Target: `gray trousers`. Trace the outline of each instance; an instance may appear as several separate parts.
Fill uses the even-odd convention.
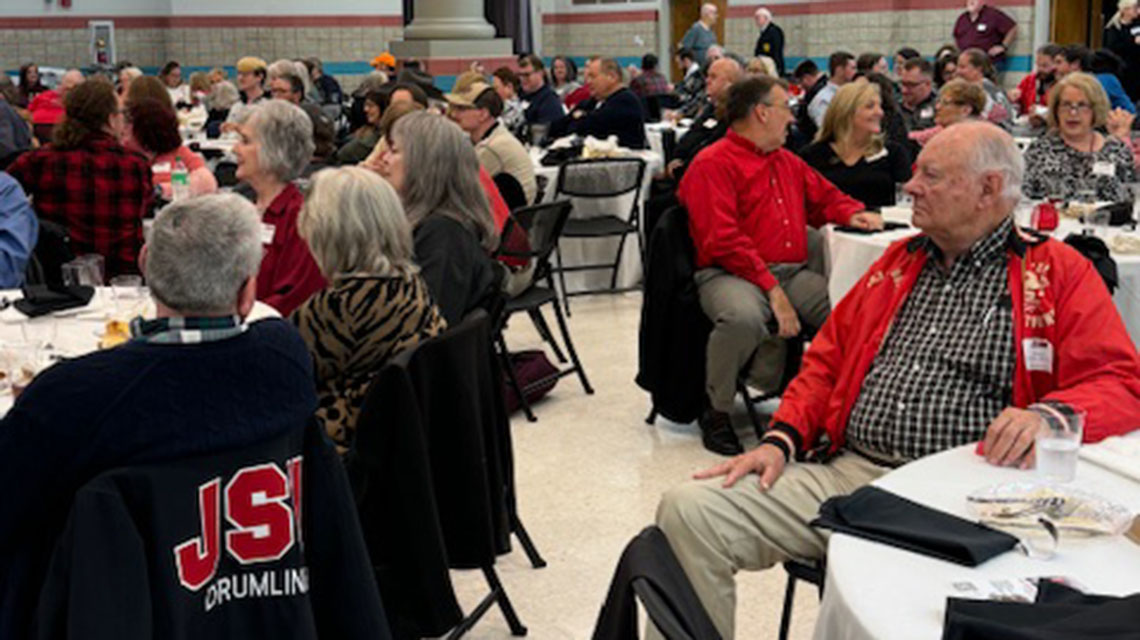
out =
[[[737,378],[760,343],[772,334],[768,324],[775,320],[766,292],[753,284],[716,267],[699,270],[695,275],[701,307],[713,324],[706,351],[706,387],[710,405],[714,410],[728,412],[733,408]],[[806,332],[812,334],[822,325],[830,312],[826,277],[802,264],[775,264],[768,267],[793,305]]]

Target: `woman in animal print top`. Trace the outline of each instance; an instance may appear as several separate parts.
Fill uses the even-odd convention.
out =
[[[290,316],[309,348],[313,358],[319,402],[317,414],[341,452],[352,446],[355,422],[372,376],[395,354],[443,331],[447,326],[414,262],[410,227],[398,196],[386,181],[367,169],[352,167],[320,171],[313,179],[311,192],[298,218],[298,229],[330,285],[312,296]]]

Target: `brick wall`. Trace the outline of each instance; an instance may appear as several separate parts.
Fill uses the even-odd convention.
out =
[[[645,11],[544,14],[542,22],[542,34],[543,52],[545,56],[564,55],[579,58],[601,55],[617,58],[625,63],[632,59],[638,59],[647,52],[656,52],[658,48],[658,11]]]

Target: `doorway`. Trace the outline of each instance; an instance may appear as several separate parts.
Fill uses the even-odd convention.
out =
[[[701,6],[706,3],[715,5],[718,9],[718,20],[714,29],[718,41],[723,47],[725,43],[724,28],[727,11],[727,0],[670,0],[669,10],[670,14],[671,32],[668,47],[670,61],[671,77],[673,82],[679,82],[683,77],[683,72],[677,63],[674,55],[680,42],[690,27],[699,19]]]
[[[1095,50],[1102,45],[1104,26],[1116,10],[1117,0],[1066,0],[1062,2],[1052,2],[1050,41],[1059,44],[1084,44]]]

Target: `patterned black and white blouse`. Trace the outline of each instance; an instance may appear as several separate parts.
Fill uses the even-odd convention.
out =
[[[1095,199],[1099,201],[1121,202],[1132,200],[1125,185],[1137,180],[1131,151],[1125,143],[1118,139],[1106,136],[1104,144],[1100,150],[1095,152],[1085,152],[1074,149],[1065,143],[1057,132],[1053,131],[1031,143],[1024,156],[1026,168],[1023,190],[1025,196],[1036,199],[1059,195],[1066,199],[1076,198],[1083,192],[1095,192]]]

